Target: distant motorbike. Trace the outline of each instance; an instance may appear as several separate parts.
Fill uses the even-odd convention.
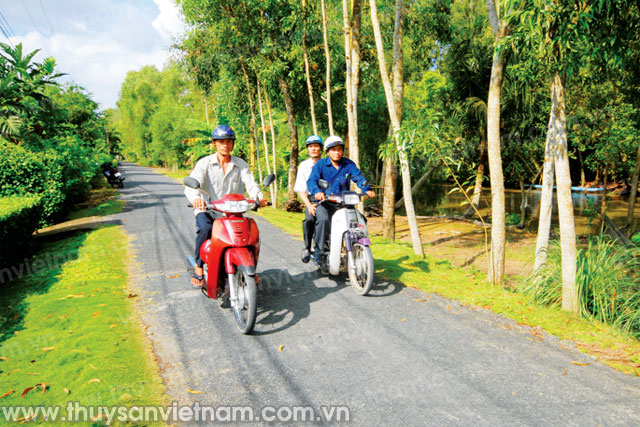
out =
[[[323,274],[337,275],[347,269],[352,288],[358,295],[367,295],[372,286],[374,277],[374,260],[370,247],[371,243],[365,218],[356,208],[364,194],[360,194],[352,191],[345,191],[338,194],[328,196],[322,203],[329,203],[341,207],[332,215],[328,256],[326,262],[317,259],[314,251],[312,257]],[[326,181],[320,180],[319,184],[321,188],[328,188]]]
[[[111,163],[108,162],[101,165],[101,168],[105,177],[110,185],[115,186],[119,188],[124,188],[124,183],[122,182],[126,179],[122,175],[118,170],[118,169],[111,166]]]
[[[210,238],[203,243],[200,249],[200,255],[205,264],[204,272],[206,286],[202,289],[211,299],[217,299],[228,285],[231,306],[234,312],[237,326],[243,334],[251,334],[256,321],[257,303],[256,270],[260,249],[259,228],[252,218],[246,218],[242,215],[251,209],[257,209],[260,201],[248,200],[241,194],[229,194],[219,199],[206,204],[206,209],[222,212],[225,216],[214,221]],[[188,187],[197,189],[206,194],[200,187],[200,183],[192,177],[185,177],[184,184]],[[263,181],[262,185],[267,188],[275,179],[275,174],[269,174]],[[187,261],[194,267],[196,261],[190,256]]]

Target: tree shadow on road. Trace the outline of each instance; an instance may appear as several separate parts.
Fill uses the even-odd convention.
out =
[[[309,316],[312,303],[320,300],[326,296],[350,286],[345,274],[334,276],[324,276],[318,271],[306,272],[295,275],[291,275],[287,269],[271,269],[260,272],[260,278],[256,328],[253,332],[254,335],[266,335],[274,333],[290,328],[301,320]],[[376,280],[369,295],[361,298],[390,296],[399,292],[404,286],[400,284],[383,280]],[[327,279],[322,281],[316,280],[322,278]],[[327,285],[327,280],[333,283]]]

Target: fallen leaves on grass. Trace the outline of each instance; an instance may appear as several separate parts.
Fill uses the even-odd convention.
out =
[[[100,311],[96,312],[92,314],[92,318],[98,317],[101,313],[99,312]]]
[[[62,300],[70,298],[83,298],[84,296],[84,294],[70,294],[62,298],[59,298],[59,300]]]
[[[15,392],[13,389],[1,396],[0,395],[0,399],[6,397],[7,397],[14,393]]]
[[[93,379],[88,382],[89,384],[92,383],[101,383],[101,380],[97,378],[95,378]]]
[[[54,346],[50,347],[48,347],[42,348],[42,351],[51,351],[56,349],[56,347]]]
[[[0,360],[5,361],[9,361],[9,359],[5,357],[0,357]]]
[[[21,399],[25,397],[24,396],[36,387],[37,386],[32,386],[27,388],[22,392],[21,397]]]
[[[63,390],[66,394],[70,394],[70,390],[67,388],[63,388]]]
[[[39,383],[41,384],[37,384],[36,387],[41,387],[42,389],[41,395],[42,394],[43,394],[47,391],[48,387],[51,384],[47,383]]]

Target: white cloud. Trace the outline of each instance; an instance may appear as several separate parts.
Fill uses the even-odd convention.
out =
[[[177,8],[171,0],[129,0],[125,3],[119,0],[92,2],[69,0],[62,2],[43,1],[51,25],[52,32],[41,10],[38,16],[39,2],[26,0],[26,8],[19,8],[16,1],[5,13],[17,34],[11,39],[14,44],[22,42],[26,51],[41,49],[35,60],[40,60],[52,55],[56,60],[58,71],[70,74],[66,79],[74,81],[89,91],[102,108],[115,107],[121,85],[128,71],[139,69],[147,64],[161,68],[170,56],[167,50],[171,39],[183,31],[183,24]]]

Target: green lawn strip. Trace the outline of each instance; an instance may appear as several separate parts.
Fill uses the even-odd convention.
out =
[[[132,305],[134,295],[127,290],[127,236],[119,226],[108,226],[86,233],[79,233],[61,240],[44,244],[34,260],[41,259],[48,264],[32,274],[4,285],[0,290],[3,302],[0,308],[0,379],[0,396],[13,390],[12,394],[0,399],[0,406],[21,405],[60,405],[64,407],[69,401],[89,406],[134,405],[161,405],[166,403],[163,396],[164,388],[150,349]],[[45,383],[44,394],[41,386],[34,388],[21,398],[23,392],[33,386]]]
[[[468,269],[452,266],[448,261],[429,256],[423,259],[413,254],[410,244],[399,242],[393,242],[377,237],[372,237],[372,248],[378,275],[427,292],[434,292],[447,298],[457,300],[464,304],[479,306],[504,315],[520,323],[534,327],[539,326],[547,332],[557,337],[575,342],[580,350],[600,358],[605,363],[623,372],[640,376],[640,343],[636,340],[624,335],[617,329],[597,321],[590,321],[554,308],[543,306],[529,300],[521,293],[498,286],[492,286],[487,282],[485,274],[475,269]],[[302,237],[301,224],[304,214],[272,209],[261,209],[258,214],[298,239]],[[533,333],[531,339],[539,339]]]
[[[89,202],[87,203],[88,207],[77,210],[73,212],[68,216],[68,220],[73,220],[86,217],[95,216],[104,216],[118,213],[122,211],[125,203],[124,201],[113,197],[116,193],[115,189],[108,187],[103,187],[91,191]]]
[[[175,170],[164,168],[153,167],[152,170],[157,173],[164,175],[171,178],[176,181],[182,184],[184,178],[190,174],[192,170],[182,169]]]

